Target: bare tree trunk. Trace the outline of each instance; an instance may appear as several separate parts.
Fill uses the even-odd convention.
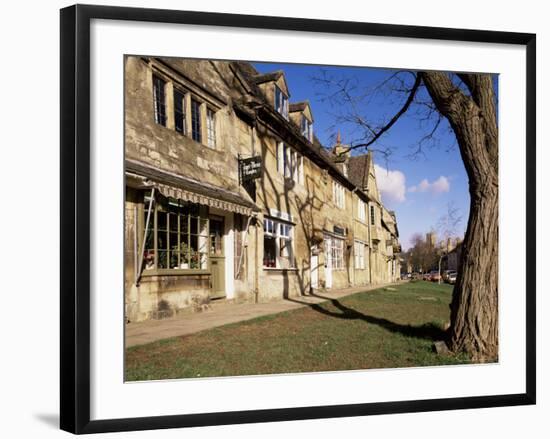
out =
[[[498,356],[498,130],[496,122],[496,107],[491,76],[479,74],[459,75],[469,91],[468,95],[455,86],[444,72],[421,72],[420,76],[439,112],[448,119],[456,137],[469,179],[469,187],[471,200],[469,221],[462,251],[461,267],[453,293],[451,308],[451,324],[449,330],[449,346],[452,351],[465,351],[476,361],[495,361]]]

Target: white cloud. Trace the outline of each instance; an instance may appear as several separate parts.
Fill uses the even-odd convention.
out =
[[[407,198],[405,197],[406,189],[406,181],[405,176],[401,171],[395,170],[389,170],[376,164],[374,166],[378,188],[385,201],[403,202]]]
[[[450,182],[448,178],[444,176],[440,176],[439,178],[430,183],[427,179],[424,179],[417,185],[412,186],[408,188],[408,191],[413,193],[418,192],[429,192],[433,194],[439,194],[445,192],[449,192],[450,188]]]

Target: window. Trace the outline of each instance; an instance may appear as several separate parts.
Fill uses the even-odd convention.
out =
[[[208,219],[199,214],[200,210],[199,205],[172,199],[162,204],[156,203],[151,218],[145,243],[144,260],[145,270],[157,269],[172,270],[178,269],[183,270],[206,270],[208,266],[209,236],[208,232],[209,226]],[[149,201],[147,196],[145,200],[144,225],[147,218]]]
[[[345,191],[344,187],[335,181],[333,179],[333,201],[336,206],[342,209],[345,207]]]
[[[364,243],[360,241],[355,241],[354,246],[355,264],[355,268],[358,269],[364,269],[366,268],[365,263],[365,247],[366,247]]]
[[[282,115],[286,119],[288,119],[288,113],[289,107],[288,98],[276,84],[275,87],[275,110]]]
[[[330,242],[331,244],[330,249],[331,253],[332,269],[341,270],[345,269],[344,260],[344,239],[337,238],[332,236]]]
[[[201,126],[201,117],[200,110],[201,104],[197,101],[191,98],[191,109],[192,131],[192,139],[200,143],[202,141]]]
[[[313,141],[313,126],[311,122],[303,115],[302,114],[301,125],[301,131],[303,136],[311,142]]]
[[[166,82],[158,76],[153,76],[153,92],[154,110],[155,122],[163,126],[166,126],[166,101],[165,90]]]
[[[286,178],[290,179],[299,184],[303,184],[303,156],[284,143],[280,141],[277,145],[277,164],[278,172]]]
[[[263,263],[264,267],[273,268],[290,268],[294,267],[294,262],[292,241],[293,235],[293,225],[266,218],[264,221],[264,252]]]
[[[181,90],[174,89],[174,107],[175,129],[176,131],[183,135],[187,135],[186,122],[186,114],[185,107],[186,109],[185,99],[185,95]]]
[[[208,107],[206,112],[207,120],[207,143],[209,147],[215,148],[216,146],[216,141],[215,118],[215,112],[209,108]]]
[[[370,219],[371,225],[375,226],[375,209],[373,205],[371,205],[370,208]]]
[[[366,220],[366,203],[362,200],[358,198],[358,219],[363,222],[367,221]]]

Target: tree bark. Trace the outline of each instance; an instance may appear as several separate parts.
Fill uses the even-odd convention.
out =
[[[455,134],[463,161],[469,178],[470,206],[469,220],[462,251],[461,266],[453,292],[448,344],[450,349],[455,352],[463,351],[469,354],[474,361],[496,361],[498,357],[498,129],[492,79],[490,75],[474,74],[458,75],[468,89],[468,95],[454,85],[447,74],[439,72],[419,72],[420,76],[439,112],[447,118]]]

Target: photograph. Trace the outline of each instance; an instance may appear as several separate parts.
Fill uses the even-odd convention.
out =
[[[276,62],[188,58],[127,54],[124,61],[124,202],[124,316],[124,378],[125,382],[423,367],[448,367],[499,362],[499,139],[498,122],[499,74],[492,72],[458,72]]]

